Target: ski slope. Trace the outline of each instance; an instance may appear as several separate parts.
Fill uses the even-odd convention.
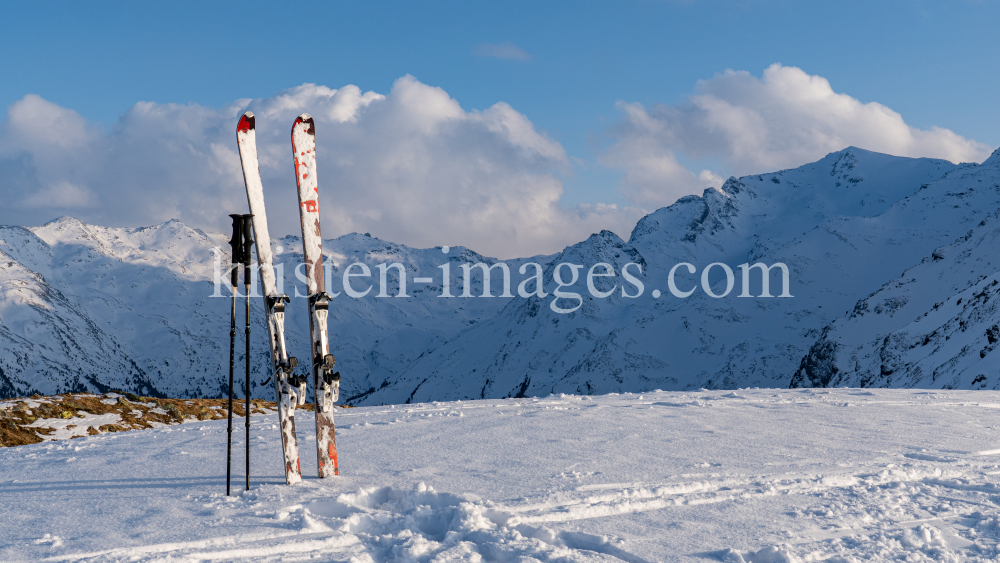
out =
[[[830,389],[765,390],[761,389],[487,400],[355,408],[338,414],[341,478],[316,480],[316,460],[303,454],[304,484],[284,486],[276,415],[255,416],[252,429],[252,489],[239,497],[224,497],[226,422],[219,420],[0,449],[0,561],[625,561],[631,563],[662,561],[994,561],[1000,554],[1000,447],[997,418],[1000,394],[992,391],[950,391]],[[314,439],[306,412],[298,425],[300,444]]]

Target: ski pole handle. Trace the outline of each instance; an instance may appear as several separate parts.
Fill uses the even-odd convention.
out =
[[[235,288],[238,283],[238,276],[239,264],[244,261],[243,254],[243,242],[244,220],[242,214],[230,214],[232,221],[233,235],[229,241],[231,248],[231,285]]]

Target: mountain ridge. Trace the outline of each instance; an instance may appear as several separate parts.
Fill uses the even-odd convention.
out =
[[[585,394],[646,390],[892,383],[874,376],[874,362],[848,371],[851,356],[873,357],[867,346],[846,334],[866,334],[873,343],[907,327],[899,322],[842,328],[874,315],[850,316],[852,310],[925,261],[950,263],[948,256],[967,256],[943,290],[921,274],[921,296],[944,291],[949,299],[982,281],[991,263],[969,238],[959,250],[956,240],[979,228],[981,241],[997,223],[987,210],[1000,205],[1000,149],[980,165],[890,156],[850,147],[798,168],[729,179],[720,187],[682,198],[639,219],[627,241],[604,230],[555,254],[500,261],[463,247],[418,249],[356,233],[323,241],[330,270],[328,292],[342,292],[342,270],[355,260],[369,265],[371,291],[363,298],[336,297],[330,316],[332,348],[344,377],[343,398],[352,405],[542,395],[561,392]],[[105,228],[64,216],[37,227],[0,226],[0,396],[115,389],[151,396],[221,396],[225,392],[229,288],[213,285],[216,248],[227,248],[225,235],[192,229],[176,219],[148,228]],[[788,264],[793,299],[739,298],[740,282],[726,298],[714,299],[699,288],[698,275],[678,270],[678,283],[697,290],[687,299],[674,298],[666,289],[669,269],[684,261],[702,269],[717,261],[731,267],[758,262]],[[450,264],[449,287],[456,296],[462,291],[462,263],[507,264],[515,291],[520,267],[535,261],[544,271],[546,298],[442,298],[441,266]],[[585,265],[608,263],[617,277],[596,280],[598,290],[616,289],[608,298],[594,299],[585,287],[586,268],[570,290],[580,294],[579,308],[568,314],[553,313],[554,270],[563,262]],[[265,329],[259,299],[252,299],[252,394],[270,397]],[[299,291],[294,266],[302,260],[298,237],[288,236],[271,241],[286,294]],[[378,263],[400,262],[407,271],[409,298],[380,297]],[[306,306],[294,298],[288,316],[288,338],[294,355],[308,358]],[[646,290],[640,298],[625,296],[622,269],[628,265]],[[727,287],[721,268],[713,268],[707,286],[718,295]],[[472,295],[482,295],[482,274],[472,274]],[[836,364],[838,373],[868,374],[838,380],[827,372]],[[387,295],[399,292],[398,278],[388,275]],[[492,295],[499,295],[498,269],[493,269]],[[435,276],[431,284],[413,282],[416,276]],[[761,294],[759,279],[750,285],[752,295]],[[971,388],[973,375],[956,381]],[[976,328],[984,339],[991,324]],[[772,276],[772,290],[782,281]]]

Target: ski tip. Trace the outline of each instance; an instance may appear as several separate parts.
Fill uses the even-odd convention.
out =
[[[302,113],[296,120],[295,124],[302,123],[306,125],[306,133],[311,135],[315,135],[314,121],[311,115],[307,113]],[[293,127],[294,130],[294,124]]]
[[[255,119],[254,115],[251,111],[247,111],[241,117],[238,124],[237,130],[240,132],[251,130],[255,130]]]

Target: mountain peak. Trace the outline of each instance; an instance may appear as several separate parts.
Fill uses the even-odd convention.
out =
[[[54,226],[52,227],[67,226],[72,226],[87,225],[84,222],[71,216],[64,215],[57,218],[47,222],[42,225],[43,227]]]
[[[830,153],[823,158],[843,156],[846,155],[851,155],[859,157],[874,156],[888,156],[896,158],[908,158],[906,157],[897,157],[888,154],[870,150],[851,145],[841,150]]]
[[[920,161],[945,164],[951,167],[956,166],[945,159],[926,157],[920,157],[898,156],[866,149],[854,146],[849,146],[839,151],[831,152],[814,164],[829,162],[835,163],[846,160],[852,160],[870,166],[883,166],[890,165],[890,163],[907,161],[911,162]],[[805,168],[811,166],[807,164],[799,168]]]
[[[173,231],[192,231],[194,230],[181,220],[174,218],[172,218],[157,226],[157,228],[165,228],[170,229]]]
[[[62,239],[67,238],[71,239],[76,238],[91,238],[87,224],[80,220],[70,216],[61,216],[40,226],[27,228],[33,233],[48,244],[53,245]]]
[[[1000,167],[1000,148],[997,148],[980,166],[996,167]]]

